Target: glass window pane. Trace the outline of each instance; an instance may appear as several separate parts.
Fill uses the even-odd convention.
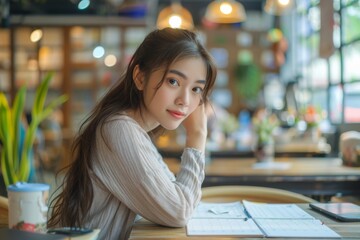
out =
[[[327,90],[323,89],[325,90],[317,90],[313,92],[312,97],[312,105],[313,105],[320,108],[327,113],[328,106],[327,95]]]
[[[348,123],[360,122],[360,82],[357,83],[347,84],[344,86],[345,94],[345,107],[344,114],[345,122]]]
[[[322,59],[318,59],[314,61],[313,61],[311,65],[311,86],[314,88],[323,88],[328,86],[328,79],[327,68],[327,64],[326,60]]]
[[[311,4],[314,5],[318,5],[320,1],[321,0],[311,0]]]
[[[343,9],[343,18],[344,42],[346,43],[351,41],[360,37],[360,3],[359,1]]]
[[[335,10],[337,11],[340,10],[341,4],[341,0],[334,0],[334,5],[333,3],[334,9]]]
[[[297,48],[297,56],[299,56],[299,60],[297,60],[301,63],[306,63],[315,58],[318,56],[319,46],[319,34],[314,34],[310,36],[302,38],[299,39],[299,45]]]
[[[314,58],[318,56],[319,48],[319,44],[320,38],[319,33],[315,33],[308,38],[309,43],[308,43],[310,48],[311,58]]]
[[[359,69],[360,57],[360,41],[355,43],[347,46],[343,48],[344,70],[344,81],[347,82],[351,82],[356,80],[360,80],[360,73]]]
[[[313,6],[315,7],[311,7],[308,12],[308,16],[311,26],[314,32],[315,31],[319,31],[320,29],[320,8],[317,6]]]
[[[312,79],[312,73],[311,68],[307,66],[303,66],[302,69],[302,76],[303,76],[299,81],[299,85],[303,88],[308,88],[310,86]]]
[[[298,64],[303,65],[307,64],[310,62],[312,53],[311,55],[312,50],[311,50],[309,42],[308,43],[307,38],[299,38],[299,41],[297,42],[298,46],[293,50],[296,51],[297,60],[296,60]]]
[[[318,12],[318,7],[312,7],[307,15],[300,15],[297,19],[297,31],[296,31],[299,37],[299,43],[309,50],[308,52],[312,54],[311,58],[312,57],[317,55],[319,43],[319,35],[318,31],[320,27],[320,16]]]
[[[329,61],[330,67],[330,82],[334,84],[336,83],[340,83],[341,73],[341,71],[340,66],[341,68],[340,59],[340,55],[339,51],[337,51],[330,57]]]
[[[310,22],[306,15],[299,15],[296,22],[297,26],[297,34],[301,37],[305,37],[309,36],[312,32],[312,30]]]
[[[342,103],[343,93],[342,89],[340,85],[331,87],[330,88],[329,105],[329,109],[330,113],[328,114],[330,119],[333,123],[341,123],[342,115]]]
[[[310,7],[311,3],[310,0],[304,0],[302,1],[298,1],[296,4],[296,8],[298,12],[303,12],[308,11],[306,10]]]
[[[340,0],[342,1],[342,5],[345,6],[350,5],[359,0]]]
[[[340,16],[338,12],[334,12],[334,19],[333,34],[333,38],[334,46],[335,48],[339,48],[341,44],[341,40],[340,35],[341,37],[340,24]]]

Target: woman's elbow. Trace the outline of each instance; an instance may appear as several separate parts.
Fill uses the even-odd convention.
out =
[[[191,215],[178,214],[176,215],[171,215],[166,219],[164,219],[163,225],[171,227],[185,227],[191,217]]]
[[[178,219],[173,219],[173,220],[166,223],[166,225],[168,225],[170,227],[185,227],[187,223],[189,220],[189,218],[176,218]]]

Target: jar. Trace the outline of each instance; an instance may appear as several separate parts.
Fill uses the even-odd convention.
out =
[[[18,183],[8,186],[9,215],[9,228],[28,231],[35,232],[46,233],[47,215],[48,209],[47,205],[48,195],[50,187],[49,185],[40,183],[28,183],[18,182]]]

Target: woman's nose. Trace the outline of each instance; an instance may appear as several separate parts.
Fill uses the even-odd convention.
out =
[[[186,106],[189,104],[190,100],[189,97],[190,99],[190,94],[186,91],[182,91],[176,99],[175,103],[177,104],[175,105]]]

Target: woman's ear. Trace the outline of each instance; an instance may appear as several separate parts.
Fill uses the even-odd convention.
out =
[[[145,85],[144,81],[144,77],[143,74],[140,69],[139,65],[136,65],[133,71],[133,80],[138,90],[140,90],[140,91],[144,89],[144,85]]]

